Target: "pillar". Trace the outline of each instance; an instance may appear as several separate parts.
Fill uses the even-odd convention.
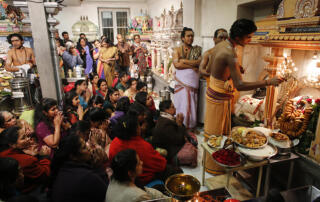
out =
[[[40,81],[42,92],[43,97],[47,97],[55,99],[61,102],[62,96],[60,85],[60,77],[57,73],[55,58],[53,56],[55,53],[55,51],[52,43],[50,44],[48,28],[46,15],[43,0],[33,0],[28,2],[29,13],[31,22],[32,35],[34,42],[34,49],[37,67],[38,71],[40,75]],[[54,3],[53,1],[49,3]]]
[[[161,48],[159,47],[156,48],[157,52],[157,59],[156,72],[160,67],[161,69]]]
[[[168,54],[167,54],[168,52],[165,46],[163,49],[163,53],[164,67],[164,79],[167,80],[168,76],[168,66],[167,68],[168,64]]]

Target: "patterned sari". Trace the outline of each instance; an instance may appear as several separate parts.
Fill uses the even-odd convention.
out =
[[[115,61],[111,61],[108,65],[108,63],[104,63],[99,60],[97,68],[97,71],[99,75],[99,78],[105,78],[107,82],[108,87],[111,87],[114,77],[114,75]],[[100,57],[104,60],[111,59],[109,58],[114,58],[117,56],[117,52],[118,52],[116,47],[111,47],[107,48],[101,48],[100,53]]]

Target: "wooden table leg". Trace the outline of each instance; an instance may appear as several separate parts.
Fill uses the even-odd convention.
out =
[[[288,178],[287,189],[289,189],[291,185],[292,181],[293,172],[294,168],[294,163],[295,163],[293,159],[290,163],[289,175]]]
[[[264,192],[264,196],[267,196],[269,189],[270,175],[271,165],[269,164],[267,164],[266,176],[265,179]]]
[[[228,169],[226,167],[227,176],[227,180],[226,187],[229,188],[230,180],[230,176],[232,172]]]
[[[256,197],[259,197],[260,193],[261,185],[263,170],[263,166],[260,166],[259,169],[258,183],[257,184]]]
[[[202,186],[204,186],[205,176],[206,161],[206,151],[203,147],[203,152],[202,163],[203,167],[202,172]]]

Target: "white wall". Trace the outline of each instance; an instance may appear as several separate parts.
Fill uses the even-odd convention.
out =
[[[180,6],[181,0],[147,0],[148,14],[153,18],[157,16],[159,17],[162,14],[164,9],[166,9],[166,11],[171,10],[172,5],[173,6],[175,11],[176,10],[180,8]]]
[[[230,28],[232,24],[237,18],[237,2],[233,0],[202,0],[201,7],[201,35],[203,39],[203,45],[202,43],[203,49],[204,51],[214,46],[213,40],[212,40],[214,33],[215,30],[219,28],[223,28],[229,31]]]
[[[70,38],[74,37],[72,35],[72,25],[78,21],[80,20],[80,16],[88,16],[88,20],[89,20],[98,26],[99,26],[98,8],[129,8],[130,18],[139,15],[142,8],[144,12],[147,8],[147,4],[142,2],[130,2],[128,1],[126,2],[84,2],[79,6],[71,6],[63,8],[61,12],[55,17],[59,20],[60,24],[56,27],[59,29],[60,35],[62,31],[66,31],[69,32]]]

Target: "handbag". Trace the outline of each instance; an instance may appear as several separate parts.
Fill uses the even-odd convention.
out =
[[[197,165],[198,150],[196,146],[195,146],[188,140],[186,142],[180,150],[177,155],[178,161],[179,161],[179,165],[183,165],[192,167],[196,167]],[[195,136],[194,138],[192,134],[188,134],[190,135],[190,139],[192,139],[193,142],[197,144],[197,141]]]

